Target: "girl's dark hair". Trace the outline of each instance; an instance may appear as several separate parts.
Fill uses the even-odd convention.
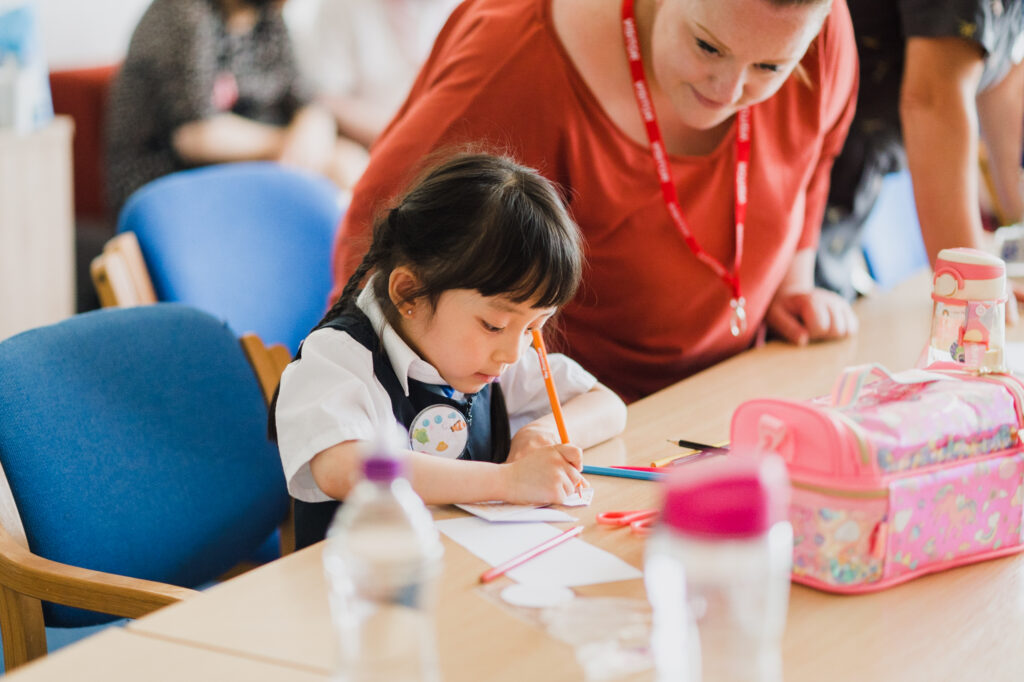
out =
[[[424,297],[434,306],[443,292],[452,289],[472,289],[484,296],[504,295],[516,303],[534,300],[536,307],[558,307],[569,301],[577,291],[582,269],[581,237],[555,187],[535,171],[503,156],[462,152],[427,170],[404,196],[377,221],[369,250],[321,324],[352,308],[364,278],[373,271],[372,290],[388,321],[397,328],[399,313],[388,292],[390,274],[397,266],[409,267],[421,286],[406,296],[408,300]]]
[[[274,5],[283,5],[282,0],[242,0],[243,4],[259,9]]]

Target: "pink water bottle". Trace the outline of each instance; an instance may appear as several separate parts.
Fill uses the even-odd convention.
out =
[[[930,341],[927,350],[927,363],[942,361],[959,363],[970,369],[979,369],[985,371],[1006,371],[1004,362],[1006,285],[1005,263],[1000,259],[982,251],[964,248],[940,250],[934,269],[932,298],[934,302]]]
[[[778,456],[757,457],[735,454],[680,468],[667,483],[661,523],[647,543],[645,558],[645,583],[654,614],[652,647],[659,680],[684,680],[772,682],[782,680],[781,641],[787,611],[792,550],[792,529],[787,519],[789,488],[785,465]]]

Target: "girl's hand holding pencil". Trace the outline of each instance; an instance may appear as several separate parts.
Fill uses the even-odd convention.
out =
[[[578,468],[567,460],[562,451],[572,446],[556,445],[534,450],[512,462],[503,465],[505,494],[500,498],[509,502],[521,504],[557,504],[575,492],[585,482]]]
[[[523,426],[512,439],[507,462],[504,466],[506,494],[501,498],[511,502],[536,504],[559,503],[574,494],[579,488],[589,486],[581,473],[583,469],[582,449],[570,443],[561,408],[550,371],[541,333],[536,329],[531,331],[552,410],[551,420],[544,418]],[[547,424],[553,420],[554,430]]]
[[[538,449],[562,444],[557,431],[552,427],[548,427],[539,420],[525,425],[518,430],[511,440],[510,450],[507,461],[511,462],[519,459]],[[578,448],[571,446],[579,455],[580,464],[582,460],[582,451]]]
[[[536,472],[542,477],[551,475],[543,472],[548,468],[544,461],[530,462],[534,458],[550,459],[553,451],[562,461],[551,459],[559,470],[558,481],[561,485],[571,484],[573,488],[564,494],[557,494],[554,500],[546,498],[543,503],[558,502],[574,492],[582,479],[578,472],[582,470],[583,455],[581,449],[573,445],[560,443],[558,433],[545,428],[542,424],[535,422],[523,426],[512,439],[509,456],[506,460],[509,466],[524,465],[525,469],[514,469],[513,472],[525,473],[526,477],[520,477],[514,485],[525,484],[526,490],[534,491],[537,486],[529,481],[529,477]],[[545,480],[537,481],[544,488]],[[540,500],[530,500],[536,504]]]

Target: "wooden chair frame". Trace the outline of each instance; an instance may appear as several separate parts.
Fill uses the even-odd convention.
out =
[[[155,290],[136,236],[133,232],[123,232],[110,239],[105,245],[102,253],[94,258],[89,269],[102,307],[126,307],[153,304],[157,302]]]
[[[47,647],[41,600],[122,617],[135,618],[198,594],[196,590],[168,584],[87,569],[49,560],[30,551],[22,522],[6,474],[0,465],[0,631],[6,669],[10,671],[46,654]],[[248,333],[239,341],[253,368],[268,404],[281,375],[291,358],[287,349],[280,344],[267,348],[257,336]],[[282,555],[294,550],[294,533],[290,513],[280,527]]]

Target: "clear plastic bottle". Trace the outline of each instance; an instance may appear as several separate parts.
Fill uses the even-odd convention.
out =
[[[652,646],[659,679],[713,682],[776,682],[782,679],[781,640],[787,611],[792,548],[792,529],[786,518],[788,499],[788,480],[783,462],[778,457],[751,457],[734,454],[681,468],[667,483],[661,523],[647,543],[645,559],[645,583],[654,614]]]
[[[435,595],[443,552],[439,534],[427,509],[402,474],[402,462],[389,454],[372,454],[363,461],[363,478],[351,491],[332,522],[323,554],[331,612],[338,636],[339,661],[334,679],[338,682],[432,682],[439,679],[435,630]]]

